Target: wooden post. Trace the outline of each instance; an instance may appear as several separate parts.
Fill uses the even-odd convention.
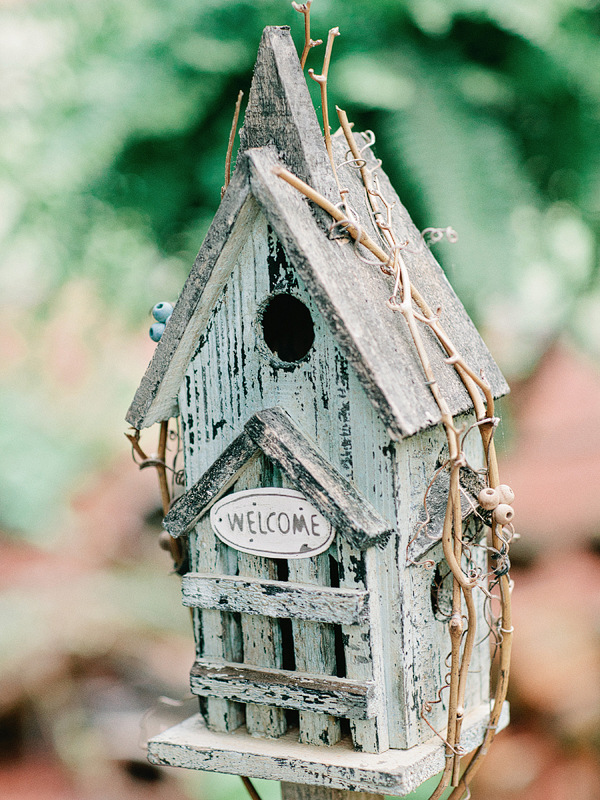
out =
[[[281,782],[281,792],[282,800],[381,800],[381,795],[359,792],[354,792],[327,787]]]

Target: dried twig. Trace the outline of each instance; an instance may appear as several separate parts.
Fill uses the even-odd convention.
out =
[[[308,71],[311,78],[320,84],[321,98],[324,133],[326,147],[330,160],[333,172],[339,189],[340,189],[335,163],[334,163],[328,112],[327,95],[327,80],[334,38],[340,35],[339,27],[336,27],[329,30],[322,71],[320,75],[316,75],[312,69]]]
[[[148,457],[141,447],[139,443],[140,431],[134,428],[134,433],[125,433],[126,438],[131,442],[133,450],[138,454],[142,461],[147,461]]]
[[[304,14],[305,28],[305,41],[300,60],[301,68],[304,69],[307,57],[310,49],[323,43],[321,39],[317,40],[312,40],[310,36],[310,8],[312,4],[312,0],[306,0],[306,2],[301,4],[294,2],[291,3],[292,7],[298,12]]]
[[[437,800],[451,782],[455,788],[451,798],[456,800],[469,790],[468,785],[494,736],[506,694],[512,634],[510,606],[510,585],[506,575],[500,576],[502,633],[500,644],[500,670],[490,722],[483,742],[463,775],[459,779],[460,759],[464,752],[460,745],[467,677],[476,639],[476,610],[471,591],[479,585],[482,570],[470,568],[470,575],[463,570],[462,512],[460,498],[460,468],[466,464],[462,450],[461,431],[457,430],[447,404],[440,391],[417,326],[419,322],[430,328],[447,353],[446,361],[453,366],[466,388],[472,400],[484,449],[489,487],[496,487],[500,481],[492,436],[498,420],[494,418],[494,398],[489,384],[469,367],[441,326],[438,313],[434,313],[411,283],[401,251],[408,244],[397,242],[392,227],[391,206],[382,195],[373,176],[374,168],[369,169],[353,136],[345,112],[336,110],[353,158],[344,163],[352,164],[360,170],[376,224],[381,233],[388,252],[375,243],[362,228],[355,214],[350,212],[346,198],[347,191],[341,190],[333,159],[330,137],[326,134],[326,144],[346,214],[281,166],[272,171],[323,208],[357,241],[373,253],[385,267],[384,271],[395,276],[394,292],[388,304],[402,313],[408,325],[430,390],[440,411],[449,446],[450,486],[442,537],[443,550],[453,578],[453,599],[449,625],[451,642],[449,686],[450,691],[446,743],[446,766],[431,800]],[[507,553],[507,543],[492,522],[492,549],[497,553]],[[466,603],[467,617],[466,637],[463,645],[464,626],[462,608],[462,597]],[[326,104],[326,69],[322,83],[322,101]],[[464,548],[467,564],[471,563],[470,549]],[[327,115],[324,104],[324,125],[328,133]],[[418,306],[420,313],[413,308],[413,302]]]
[[[232,124],[229,137],[225,165],[225,183],[221,190],[221,196],[222,198],[229,184],[231,175],[231,162],[233,149],[241,105],[242,98],[244,93],[240,89],[236,102]]]
[[[363,231],[356,226],[349,222],[343,212],[319,193],[292,173],[280,165],[276,165],[273,169],[273,173],[284,180],[322,208],[340,223],[345,223],[345,227],[349,234],[355,238],[370,251],[381,261],[387,264],[390,260],[389,254],[384,251]]]
[[[165,517],[170,507],[170,496],[166,472],[166,450],[168,430],[168,419],[161,422],[158,450],[158,456],[159,462],[156,467],[158,472],[163,510]]]
[[[242,776],[241,775],[241,779],[250,796],[254,800],[261,800],[260,796],[251,782],[248,777]]]
[[[135,429],[133,433],[125,433],[135,453],[141,458],[141,462],[137,462],[140,469],[151,466],[157,469],[163,514],[167,514],[171,504],[167,475],[166,455],[169,421],[165,420],[161,422],[157,455],[148,457],[139,443],[140,431]],[[171,555],[177,568],[182,564],[184,556],[182,543],[177,539],[170,537],[169,542]]]

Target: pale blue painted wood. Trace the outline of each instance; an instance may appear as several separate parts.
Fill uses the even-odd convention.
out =
[[[331,461],[398,530],[385,549],[372,552],[365,587],[372,593],[374,610],[368,626],[360,635],[349,631],[347,660],[358,679],[366,673],[380,675],[385,711],[375,722],[354,723],[356,743],[367,751],[389,746],[404,749],[427,740],[432,733],[420,717],[424,702],[435,699],[446,672],[444,661],[450,646],[445,624],[435,618],[430,602],[432,572],[420,566],[406,566],[406,548],[421,517],[423,497],[446,439],[442,428],[434,428],[400,442],[391,442],[386,430],[300,279],[284,262],[273,267],[276,244],[263,216],[259,214],[190,364],[179,395],[188,487],[194,483],[241,431],[252,414],[266,407],[282,406]],[[308,306],[315,328],[315,341],[310,355],[298,364],[283,366],[273,357],[264,343],[260,323],[260,309],[273,291],[290,291]],[[488,699],[489,658],[486,641],[477,649],[467,694],[469,709]],[[483,463],[476,430],[467,440],[468,457],[476,469]],[[429,719],[439,731],[445,726],[445,704],[439,703]],[[337,545],[339,554],[349,562],[357,557],[350,547]],[[441,558],[439,547],[432,552],[436,560]],[[485,633],[485,624],[480,616],[479,630]],[[483,549],[477,553],[483,566]]]

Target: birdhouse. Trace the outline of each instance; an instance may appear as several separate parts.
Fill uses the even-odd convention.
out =
[[[149,742],[149,759],[155,763],[279,780],[294,797],[290,783],[374,794],[403,795],[443,768],[448,644],[448,571],[440,545],[449,481],[445,432],[406,323],[388,303],[394,280],[364,256],[333,219],[276,174],[281,165],[333,203],[340,201],[323,137],[288,28],[267,28],[261,41],[235,171],[126,418],[136,430],[179,416],[185,464],[185,490],[172,505],[163,523],[170,536],[188,541],[189,569],[183,576],[183,603],[193,611],[196,659],[191,669],[191,691],[199,697],[200,713]],[[438,312],[450,337],[498,398],[508,387],[475,328],[372,153],[368,134],[354,136],[365,165],[377,171],[379,191],[392,203],[391,226],[405,246],[403,253],[412,281]],[[474,420],[472,400],[433,334],[426,328],[423,341],[451,414],[463,425],[469,466],[461,470],[463,526],[484,572],[486,552],[475,547],[483,534],[474,511],[484,460],[482,444],[468,431]],[[489,718],[489,641],[475,644],[467,685],[460,746],[466,753],[481,743]],[[378,237],[361,179],[343,136],[333,135],[332,146],[342,184],[368,235]],[[485,632],[483,592],[476,611]]]

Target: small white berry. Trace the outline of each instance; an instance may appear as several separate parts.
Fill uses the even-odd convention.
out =
[[[153,308],[151,313],[157,322],[162,323],[166,323],[169,318],[173,312],[173,307],[169,302],[163,301],[156,304]]]
[[[494,519],[499,525],[503,526],[511,522],[514,516],[514,512],[513,508],[509,505],[504,503],[500,503],[494,511]]]
[[[158,342],[161,338],[165,329],[165,324],[161,322],[156,322],[150,327],[149,332],[150,337],[154,342]]]
[[[481,507],[486,510],[492,510],[496,508],[500,502],[500,498],[497,490],[488,486],[479,492],[478,497],[478,502]]]

